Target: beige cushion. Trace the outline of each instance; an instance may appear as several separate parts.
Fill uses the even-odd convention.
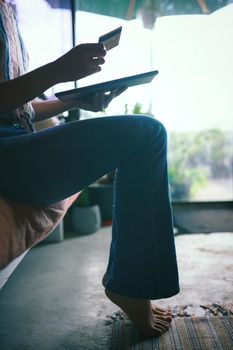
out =
[[[68,209],[78,196],[79,192],[69,198],[55,204],[46,207],[32,206],[25,205],[5,198],[0,198],[0,269],[4,268],[7,265],[15,258],[31,247],[39,242],[49,235],[50,232],[57,226],[64,216]]]

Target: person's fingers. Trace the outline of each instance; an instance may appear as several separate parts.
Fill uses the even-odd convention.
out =
[[[106,108],[107,108],[112,99],[117,96],[126,89],[124,88],[125,89],[120,88],[122,89],[114,89],[110,91],[110,93],[103,92],[98,92],[93,95],[91,95],[85,99],[82,99],[82,104],[86,103],[86,107],[87,109],[89,105],[89,110],[90,110],[94,112],[102,111]],[[96,69],[101,70],[101,67],[93,65],[89,68],[90,75]]]
[[[102,69],[101,68],[100,66],[104,64],[104,59],[100,58],[101,59],[94,58],[96,59],[90,59],[87,63],[86,61],[86,65],[85,68],[86,72],[91,74],[97,72],[98,72]]]
[[[122,93],[127,90],[128,87],[126,86],[124,87],[123,87],[116,89],[115,93],[115,97],[120,95]]]
[[[101,57],[102,58],[93,57],[95,58],[90,58],[90,60],[89,61],[95,65],[101,65],[105,63],[105,59]]]
[[[101,93],[100,98],[99,110],[103,111],[106,107],[105,102],[105,94],[103,93]]]
[[[116,97],[120,95],[122,93],[127,89],[127,87],[123,87],[121,88],[117,88],[111,91],[110,95],[109,93],[109,98],[111,98],[111,100]]]
[[[82,51],[84,55],[88,58],[99,57],[103,57],[106,55],[106,51],[101,43],[93,44],[79,44],[81,45],[77,46],[77,50],[78,50]]]
[[[85,44],[80,44],[79,47],[85,47],[88,51],[103,50],[105,52],[107,51],[104,49],[104,45],[101,43],[83,43]]]
[[[112,92],[109,94],[104,96],[105,100],[104,104],[104,108],[107,108],[110,103],[114,97],[115,97],[114,92]]]
[[[81,44],[76,46],[53,62],[57,65],[57,72],[59,72],[59,78],[58,76],[60,82],[64,82],[73,80],[77,80],[89,75],[99,72],[101,69],[100,65],[104,64],[104,57],[106,53],[102,43],[93,43],[89,44]]]
[[[99,67],[105,63],[105,60],[102,58],[92,58],[91,60],[90,58],[86,65],[87,72],[90,74],[98,72],[101,70],[101,67]]]
[[[128,88],[126,87],[121,87],[123,88],[118,88],[111,90],[111,92],[107,95],[105,95],[105,108],[107,108],[107,107],[113,99],[114,98],[118,96]]]
[[[93,110],[96,111],[100,111],[104,109],[105,107],[105,96],[103,92],[99,92],[94,95],[93,102]]]
[[[89,67],[87,67],[83,73],[83,76],[85,76],[93,74],[98,72],[101,71],[101,67],[97,65],[89,65]]]

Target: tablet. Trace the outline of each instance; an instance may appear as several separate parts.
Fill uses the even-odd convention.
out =
[[[159,72],[155,70],[143,73],[122,78],[104,82],[96,84],[64,91],[56,93],[55,92],[55,96],[62,101],[67,101],[80,98],[89,95],[91,95],[97,92],[108,92],[116,88],[126,88],[132,86],[143,84],[150,83],[153,79]]]

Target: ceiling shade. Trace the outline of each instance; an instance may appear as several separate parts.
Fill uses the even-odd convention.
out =
[[[211,13],[228,4],[233,0],[46,0],[52,8],[74,9],[76,11],[82,11],[126,19],[132,19],[141,16],[143,21],[144,27],[149,29],[153,28],[157,17],[168,15],[191,14],[206,14]]]
[[[147,9],[152,12],[156,11],[158,15],[162,15],[187,14],[193,14],[210,13],[228,4],[231,1],[223,0],[75,0],[75,5],[77,10],[95,13],[99,14],[127,19],[128,11],[130,7],[130,3],[133,4],[132,18],[136,18],[138,11],[143,9]]]

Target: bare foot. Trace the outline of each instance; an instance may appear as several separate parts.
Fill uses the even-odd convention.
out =
[[[115,304],[118,306],[126,313],[137,329],[145,335],[148,336],[158,337],[159,336],[166,331],[167,331],[170,326],[171,318],[170,316],[162,315],[157,314],[156,310],[157,309],[153,310],[150,300],[144,299],[131,298],[116,294],[112,292],[107,289],[105,289],[106,296]]]
[[[168,309],[161,308],[156,305],[152,304],[151,303],[153,313],[159,316],[165,316],[167,320],[169,319],[171,323],[172,319],[172,312]]]
[[[172,315],[171,311],[167,309],[161,308],[156,305],[151,304],[151,308],[153,315],[154,315],[160,318],[168,323],[171,323],[172,319]],[[103,276],[102,281],[103,286],[106,288],[106,272]]]

